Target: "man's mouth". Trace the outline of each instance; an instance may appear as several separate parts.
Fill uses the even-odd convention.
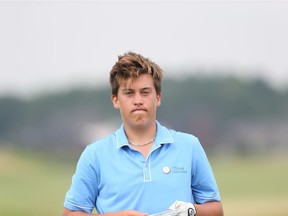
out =
[[[138,109],[133,109],[132,112],[146,112],[146,109],[142,108],[136,108]]]

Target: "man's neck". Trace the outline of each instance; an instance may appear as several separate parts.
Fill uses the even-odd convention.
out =
[[[124,129],[128,140],[133,143],[142,144],[148,142],[156,136],[156,122],[154,122],[154,124],[149,125],[151,126],[143,127],[129,127],[124,125]]]

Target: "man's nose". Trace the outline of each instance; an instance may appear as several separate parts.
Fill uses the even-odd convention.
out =
[[[134,98],[134,104],[136,105],[143,104],[143,98],[141,94],[139,93],[135,93]]]

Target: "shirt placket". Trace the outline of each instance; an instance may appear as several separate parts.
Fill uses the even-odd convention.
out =
[[[144,182],[147,182],[152,180],[150,165],[150,156],[148,156],[145,161],[144,163],[143,170],[143,174]]]

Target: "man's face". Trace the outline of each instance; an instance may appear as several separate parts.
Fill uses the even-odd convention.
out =
[[[154,85],[153,79],[151,75],[147,74],[143,74],[138,77],[133,79],[130,85],[125,85],[125,82],[120,84],[119,90],[117,96],[112,96],[112,101],[115,108],[120,110],[120,112],[123,122],[126,127],[134,128],[139,128],[148,127],[152,124],[155,124],[157,107],[161,105],[161,94],[157,94]]]

